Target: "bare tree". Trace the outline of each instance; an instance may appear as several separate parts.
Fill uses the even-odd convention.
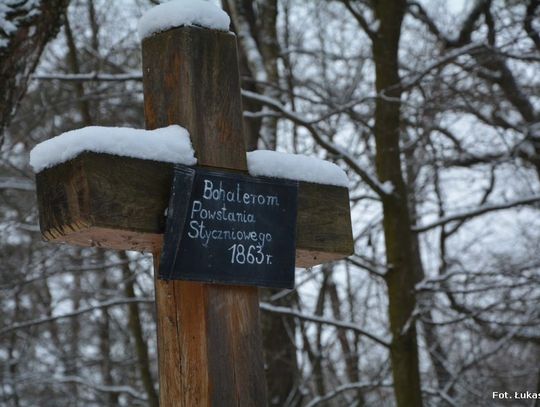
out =
[[[69,2],[68,0],[38,1],[8,1],[2,3],[0,9],[0,134],[8,123],[18,104],[26,91],[29,78],[35,69],[46,44],[56,35],[63,21],[63,17]],[[0,147],[3,141],[0,137]]]

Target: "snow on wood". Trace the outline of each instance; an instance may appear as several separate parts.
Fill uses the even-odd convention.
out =
[[[141,40],[156,33],[177,27],[194,25],[228,32],[230,24],[230,18],[221,8],[212,2],[201,0],[176,0],[161,4],[148,10],[139,21],[139,35]]]
[[[74,158],[82,152],[90,152],[105,153],[129,157],[191,165],[197,164],[188,131],[177,125],[172,125],[164,128],[153,130],[145,130],[129,128],[91,126],[67,132],[37,145],[30,153],[30,163],[36,173],[53,166]]]
[[[343,170],[335,164],[318,158],[294,154],[289,154],[266,150],[259,150],[247,153],[247,158],[249,173],[254,176],[263,176],[296,180],[315,183],[348,187],[348,180],[347,176]]]
[[[304,127],[310,133],[317,143],[323,147],[331,153],[335,154],[341,157],[346,164],[374,191],[381,196],[387,195],[378,179],[363,168],[359,161],[344,148],[332,142],[331,140],[319,133],[315,126],[313,126],[314,121],[311,121],[301,116],[297,112],[293,112],[284,107],[280,102],[267,96],[258,94],[247,90],[241,90],[242,96],[249,99],[256,100],[274,109],[288,119]]]

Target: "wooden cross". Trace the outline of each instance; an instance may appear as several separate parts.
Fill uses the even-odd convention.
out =
[[[159,279],[156,272],[155,280],[160,396],[161,406],[266,406],[266,391],[259,319],[258,291],[256,287],[216,285],[175,280],[167,281]],[[179,27],[146,38],[142,43],[145,120],[147,129],[153,129],[177,123],[189,130],[199,165],[226,171],[247,172],[246,155],[243,134],[243,121],[235,34],[196,27]],[[36,175],[37,194],[42,235],[46,241],[121,250],[152,251],[157,271],[165,224],[164,211],[168,204],[174,166],[168,163],[87,152],[71,160],[42,171]],[[353,249],[348,192],[347,188],[299,182],[296,239],[296,267],[307,267],[349,256]]]

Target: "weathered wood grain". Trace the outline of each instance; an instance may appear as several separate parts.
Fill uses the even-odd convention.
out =
[[[161,280],[156,283],[158,331],[158,347],[169,349],[165,355],[160,351],[160,376],[166,384],[160,388],[160,405],[165,407],[174,406],[265,406],[267,402],[259,319],[258,290],[254,287],[239,287]],[[235,35],[228,33],[193,27],[183,27],[157,34],[143,41],[143,79],[145,102],[145,116],[147,128],[151,129],[177,123],[189,130],[199,165],[246,171],[246,159],[242,123],[242,111]],[[154,258],[160,254],[154,251]]]
[[[131,249],[151,252],[160,242],[160,238],[152,235],[164,230],[165,221],[164,213],[169,197],[172,178],[172,165],[160,162],[92,153],[84,153],[75,159],[36,174],[36,182],[41,229],[45,240],[58,240],[72,243],[75,238],[78,244],[86,246],[93,245],[118,249]],[[105,232],[108,230],[117,231],[113,233]]]
[[[133,250],[151,252],[161,248],[165,222],[164,213],[168,203],[173,170],[172,164],[96,153],[84,153],[73,160],[43,171],[36,176],[41,231],[45,240],[87,246],[96,246],[119,250]],[[297,225],[296,260],[297,267],[308,267],[349,256],[353,251],[348,191],[346,188],[301,182],[299,187]]]
[[[143,80],[145,103],[145,119],[148,130],[172,124],[180,124],[189,130],[197,157],[200,165],[240,170],[245,170],[246,165],[240,85],[238,71],[236,38],[235,34],[195,27],[184,27],[163,32],[143,40]]]
[[[205,298],[207,294],[204,285],[190,282],[179,281],[173,282],[158,279],[155,272],[155,281],[157,320],[158,356],[160,395],[160,406],[210,406],[209,382],[208,353],[206,334],[206,309],[200,305],[201,299]],[[159,250],[154,253],[154,268],[158,271],[160,254]]]

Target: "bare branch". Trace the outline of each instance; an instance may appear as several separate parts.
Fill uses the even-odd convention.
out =
[[[490,6],[492,0],[477,0],[475,4],[465,19],[458,35],[454,40],[444,35],[423,7],[419,2],[409,2],[409,9],[412,15],[420,21],[424,23],[428,29],[437,39],[443,43],[445,48],[459,48],[471,42],[471,35],[475,28],[477,22],[482,15],[486,7]]]
[[[358,11],[353,8],[349,0],[340,0],[356,20],[360,26],[372,41],[376,38],[376,31],[372,30],[369,24],[362,14]]]
[[[317,143],[331,153],[341,157],[350,168],[359,175],[362,180],[374,191],[380,196],[391,196],[386,191],[385,187],[373,176],[363,169],[353,156],[344,149],[336,144],[323,137],[310,121],[303,118],[296,113],[290,111],[279,102],[266,96],[261,95],[247,90],[242,90],[242,95],[247,98],[259,101],[264,104],[280,112],[284,117],[307,129]]]
[[[54,377],[52,380],[56,382],[67,383],[76,383],[80,385],[85,386],[92,389],[100,392],[113,393],[124,393],[134,398],[145,401],[147,400],[146,397],[133,388],[129,386],[124,386],[120,385],[110,386],[92,383],[87,379],[82,378],[77,376],[62,376],[60,377]]]
[[[400,85],[402,90],[408,90],[415,86],[419,84],[424,77],[434,70],[442,67],[452,62],[460,56],[468,54],[469,55],[474,53],[484,48],[481,44],[473,43],[462,46],[464,47],[455,49],[450,52],[446,54],[441,58],[435,61],[426,67],[422,72],[418,73],[411,77],[408,78],[404,77]]]
[[[290,308],[272,305],[268,303],[260,303],[260,309],[269,312],[292,316],[303,320],[331,326],[338,328],[351,330],[370,339],[386,348],[390,348],[390,342],[364,330],[357,325],[352,323],[318,316],[309,314],[306,314],[294,309]]]
[[[476,208],[451,215],[443,217],[435,221],[423,226],[417,225],[412,228],[413,232],[421,233],[437,227],[442,226],[450,222],[468,219],[490,212],[501,210],[534,203],[540,201],[540,195],[536,195],[529,197],[510,202],[498,204],[490,204],[482,205]]]
[[[137,71],[129,72],[117,74],[113,74],[94,72],[74,74],[64,74],[60,73],[46,74],[36,74],[31,77],[34,80],[45,80],[49,81],[53,80],[62,81],[74,82],[97,81],[109,82],[120,81],[142,81],[142,73]]]
[[[529,37],[533,42],[538,50],[540,51],[540,34],[534,29],[533,22],[535,17],[536,11],[540,5],[540,0],[530,0],[526,10],[526,15],[524,21],[524,27]]]
[[[70,318],[100,309],[107,308],[112,306],[123,305],[131,303],[153,303],[155,299],[145,298],[130,298],[122,299],[106,301],[96,304],[96,305],[80,308],[71,312],[53,316],[40,318],[32,320],[16,323],[0,330],[0,336],[1,336],[14,331],[55,321],[66,318]]]
[[[19,177],[0,177],[0,189],[8,189],[28,191],[34,191],[35,187],[34,182],[28,179]]]
[[[314,407],[335,397],[344,392],[352,390],[386,387],[391,387],[393,383],[385,382],[382,383],[378,382],[357,382],[353,383],[349,383],[339,386],[330,392],[321,396],[319,396],[311,400],[305,407]]]

